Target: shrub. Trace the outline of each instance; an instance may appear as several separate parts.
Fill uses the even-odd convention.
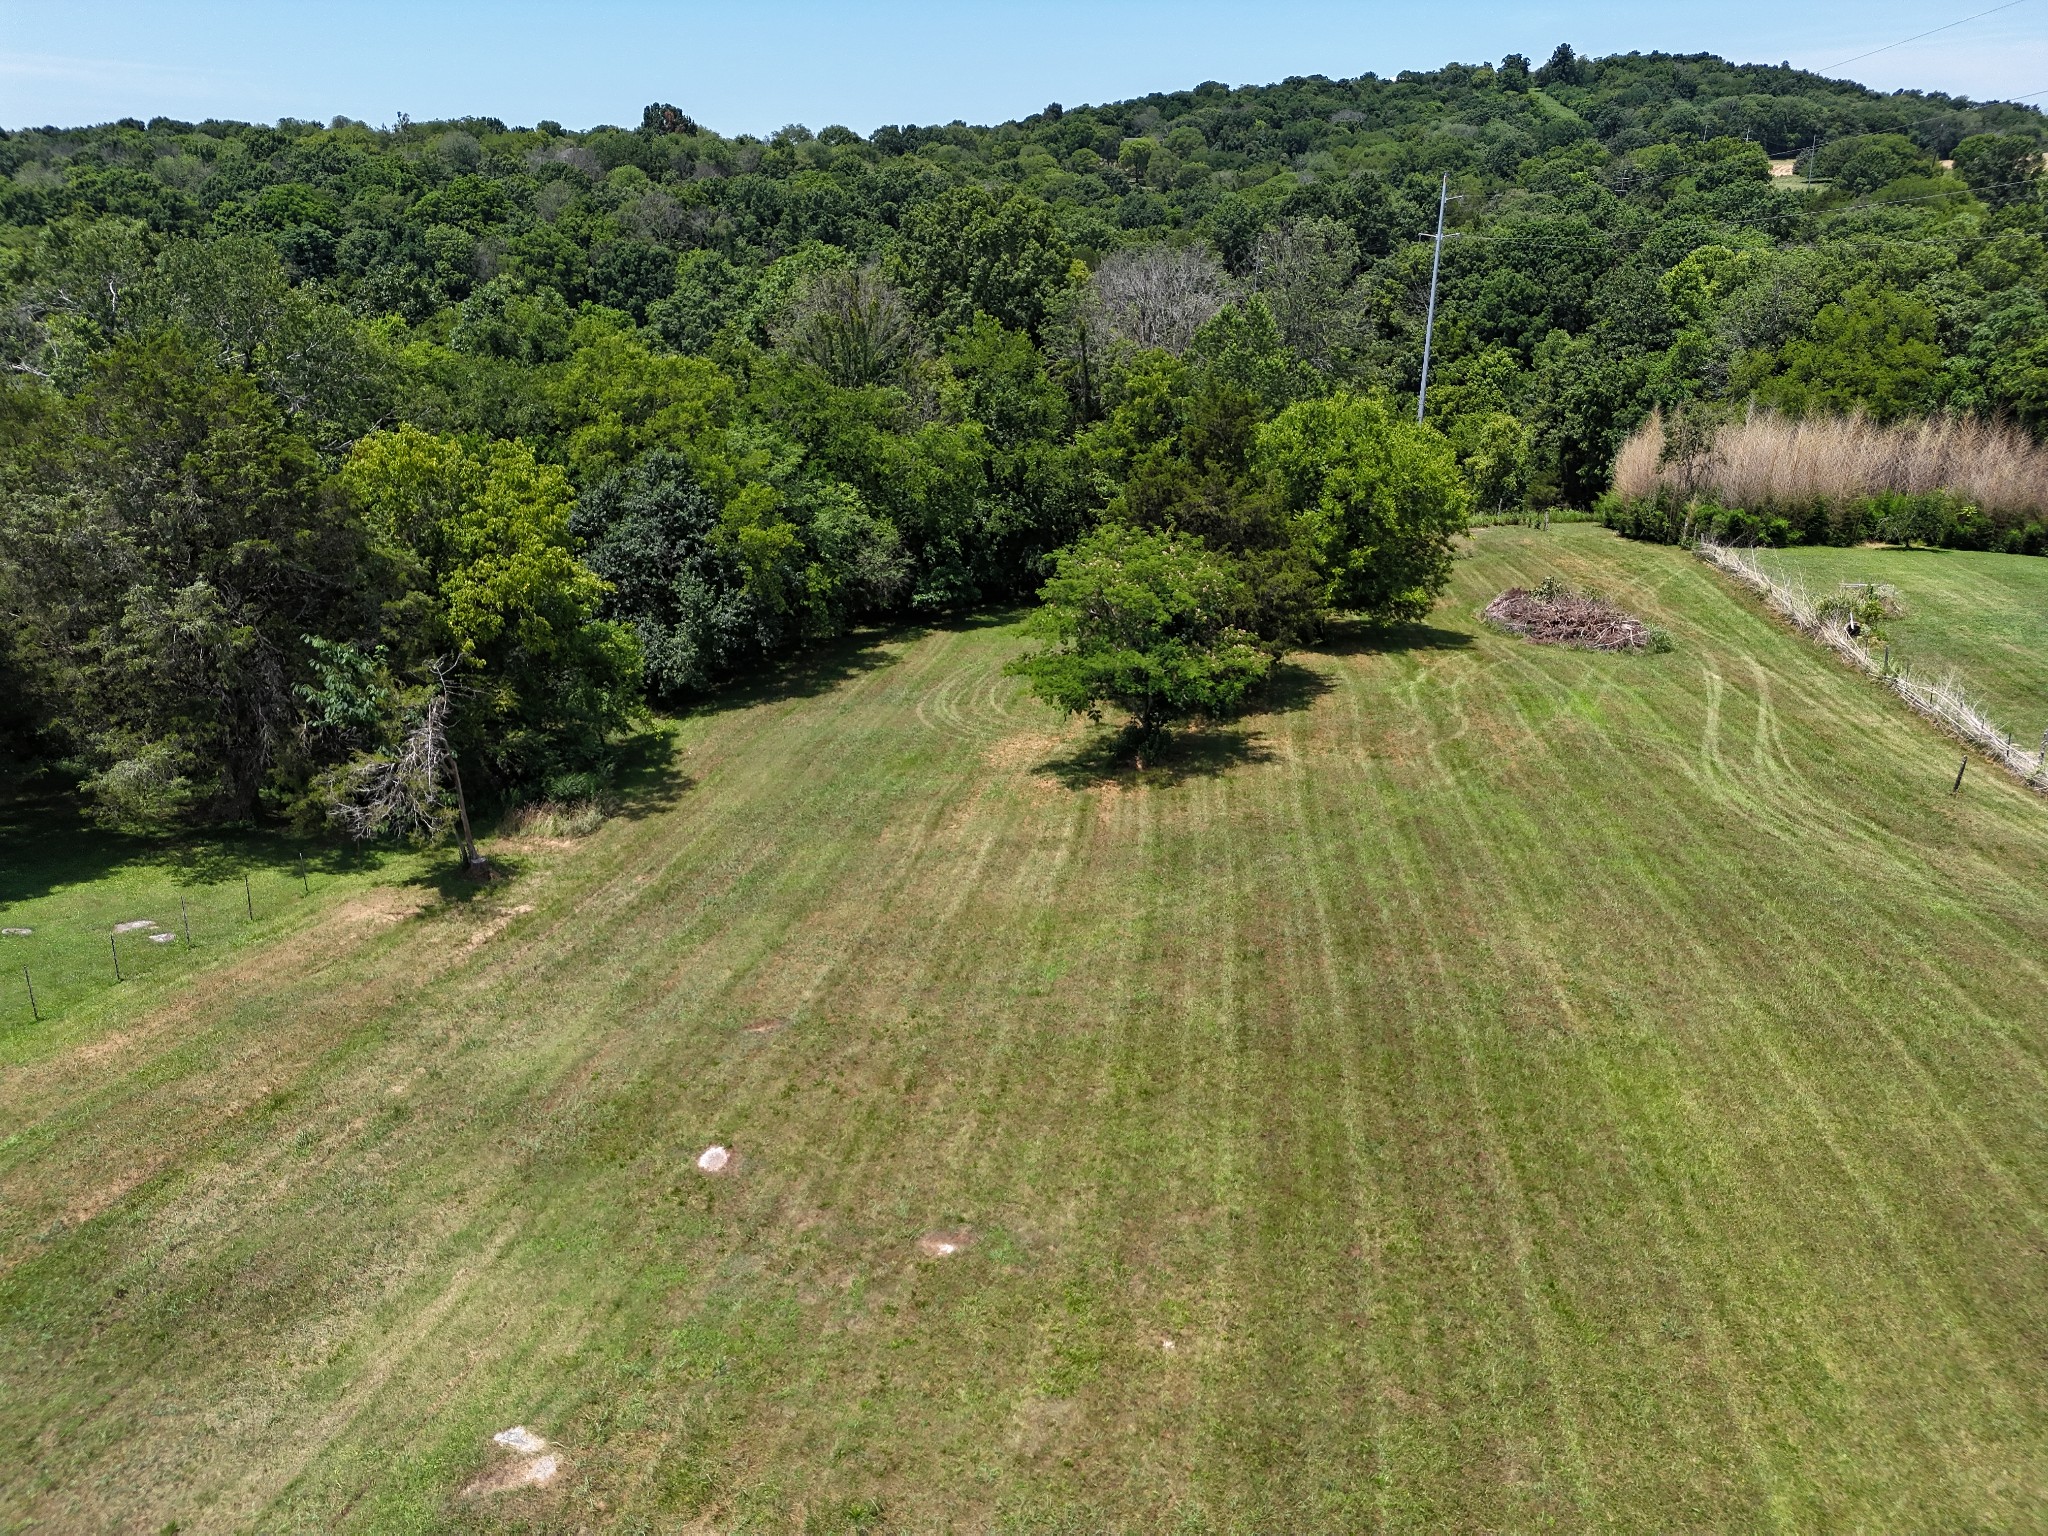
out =
[[[1055,573],[1040,593],[1045,604],[1028,622],[1027,631],[1048,644],[1013,661],[1005,670],[1026,680],[1041,699],[1068,714],[1087,713],[1096,719],[1105,703],[1127,710],[1141,745],[1156,742],[1176,719],[1230,714],[1270,669],[1271,659],[1235,621],[1249,602],[1242,577],[1228,559],[1208,549],[1198,536],[1159,533],[1108,522],[1055,557]]]

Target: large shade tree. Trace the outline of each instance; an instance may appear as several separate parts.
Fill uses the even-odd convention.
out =
[[[1028,621],[1027,631],[1045,644],[1010,664],[1044,701],[1065,712],[1099,716],[1106,705],[1127,711],[1140,750],[1157,743],[1171,723],[1193,717],[1228,715],[1270,670],[1271,657],[1237,621],[1248,603],[1243,581],[1231,562],[1208,549],[1199,537],[1109,523],[1058,555],[1053,576],[1040,592],[1045,605]]]

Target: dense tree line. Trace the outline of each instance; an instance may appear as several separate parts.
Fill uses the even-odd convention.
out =
[[[2037,112],[1926,93],[1877,94],[1789,69],[1656,54],[1582,60],[1563,47],[1547,61],[1191,90],[1002,123],[722,136],[657,103],[635,128],[452,122],[121,123],[0,133],[0,640],[4,725],[25,751],[66,765],[104,812],[136,821],[322,813],[356,764],[393,750],[439,678],[451,747],[479,785],[560,794],[602,781],[610,739],[641,703],[680,704],[747,668],[868,621],[1026,598],[1053,580],[1041,691],[1078,701],[1104,672],[1075,613],[1121,590],[1175,636],[1208,636],[1189,699],[1215,702],[1339,609],[1391,620],[1426,610],[1465,512],[1589,500],[1603,489],[1616,446],[1652,409],[1762,401],[1785,411],[1972,412],[2048,427],[2048,261]],[[1418,372],[1430,225],[1446,178],[1453,202],[1427,428],[1406,420]]]

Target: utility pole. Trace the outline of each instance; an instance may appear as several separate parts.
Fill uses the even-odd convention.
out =
[[[1422,423],[1424,416],[1433,334],[1433,323],[1437,297],[1448,188],[1448,176],[1445,172],[1440,185],[1440,196],[1425,331],[1425,341],[1417,408],[1417,422]]]

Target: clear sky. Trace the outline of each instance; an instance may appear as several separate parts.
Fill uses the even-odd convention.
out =
[[[1743,62],[1791,62],[1890,89],[1914,85],[1987,98],[2048,94],[2048,0],[2029,0],[1866,60],[1834,64],[1998,3],[1975,0],[1938,10],[1908,0],[1767,4],[1754,0],[1515,4],[1302,0],[1036,0],[941,4],[925,0],[668,0],[466,3],[438,0],[231,0],[202,5],[163,0],[0,0],[0,125],[72,125],[128,116],[331,119],[495,115],[510,123],[635,124],[645,103],[670,100],[723,133],[766,133],[786,123],[843,123],[864,133],[885,122],[1003,121],[1057,100],[1069,106],[1220,80],[1234,85],[1313,73],[1340,76],[1493,60],[1517,50],[1540,62],[1561,39],[1585,53],[1640,50],[1711,51]]]

